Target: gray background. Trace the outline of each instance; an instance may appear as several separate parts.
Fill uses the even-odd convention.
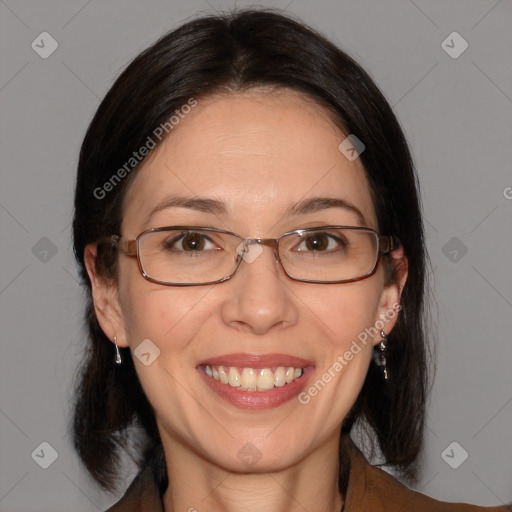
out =
[[[512,501],[512,341],[512,271],[512,171],[512,4],[510,0],[324,0],[320,2],[278,0],[262,4],[287,9],[324,33],[355,57],[372,75],[394,107],[410,141],[421,181],[434,288],[438,344],[438,370],[429,409],[425,464],[418,490],[440,499],[490,505]],[[1,45],[0,108],[1,187],[0,192],[1,253],[0,296],[2,344],[0,362],[0,511],[100,511],[117,498],[100,493],[81,468],[70,444],[67,429],[75,371],[85,341],[82,328],[82,291],[77,280],[70,240],[73,189],[79,146],[96,107],[120,71],[138,53],[166,31],[201,12],[234,7],[234,2],[210,0],[151,1],[91,0],[0,0]],[[60,46],[51,56],[43,60],[30,45],[45,30]],[[440,44],[455,30],[470,44],[457,59],[450,57]],[[48,470],[38,465],[51,460],[51,452],[41,444],[47,441],[59,454]],[[461,48],[459,41],[448,39],[453,52]],[[463,448],[470,456],[456,469],[450,468],[463,460]]]

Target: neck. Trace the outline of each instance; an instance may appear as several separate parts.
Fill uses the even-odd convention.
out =
[[[178,443],[168,439],[164,443],[164,448],[169,484],[163,499],[165,512],[187,511],[192,512],[237,512],[244,510],[251,512],[269,511],[278,512],[303,512],[308,509],[317,512],[340,512],[344,501],[338,487],[339,461],[339,440],[334,438],[327,441],[294,465],[278,471],[269,470],[256,473],[234,472],[218,466]]]

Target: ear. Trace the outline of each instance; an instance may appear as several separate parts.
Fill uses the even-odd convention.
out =
[[[382,293],[375,324],[378,327],[384,324],[383,328],[378,330],[389,334],[395,325],[399,315],[401,295],[407,279],[408,271],[408,261],[401,246],[390,253],[391,258],[389,263],[394,271],[395,279],[385,285]],[[374,341],[374,346],[381,341],[380,335]]]
[[[93,243],[87,245],[84,251],[84,258],[87,271],[91,282],[93,302],[96,316],[103,331],[108,338],[113,341],[115,335],[119,347],[125,347],[128,345],[126,339],[125,329],[118,296],[118,288],[117,284],[114,280],[110,280],[98,274],[96,265],[97,259],[97,244]]]

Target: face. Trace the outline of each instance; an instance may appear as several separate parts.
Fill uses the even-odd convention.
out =
[[[143,340],[151,340],[149,366],[133,357],[144,390],[154,409],[164,446],[190,453],[224,468],[237,471],[247,468],[246,454],[258,460],[253,470],[288,468],[321,447],[339,438],[341,424],[359,394],[370,363],[373,346],[381,340],[374,330],[363,344],[361,333],[386,316],[384,331],[390,332],[397,317],[389,314],[399,301],[399,285],[386,285],[382,264],[372,276],[357,282],[338,284],[316,284],[293,281],[285,275],[271,248],[265,246],[253,262],[243,261],[232,279],[213,285],[178,287],[151,283],[142,277],[135,259],[120,252],[118,283],[110,286],[94,275],[91,263],[95,251],[92,245],[86,252],[93,284],[96,312],[106,335],[135,351]],[[360,160],[349,161],[337,148],[345,138],[324,109],[293,91],[256,91],[202,100],[173,130],[165,142],[148,158],[130,186],[123,207],[122,235],[131,240],[148,228],[178,225],[206,226],[229,230],[249,238],[276,238],[287,231],[315,226],[338,225],[378,227],[365,173]],[[236,384],[238,374],[269,368],[260,382],[281,382],[268,391],[244,391],[207,375],[209,369],[222,367],[231,383]],[[321,205],[304,212],[288,213],[291,207],[314,197],[344,200],[350,207]],[[170,198],[215,200],[222,208],[204,208],[205,203],[169,204]],[[402,271],[399,281],[403,284],[406,275]]]

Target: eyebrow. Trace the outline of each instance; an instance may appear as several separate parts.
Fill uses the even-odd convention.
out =
[[[205,198],[196,198],[177,196],[171,196],[160,202],[149,214],[146,220],[146,224],[159,211],[170,208],[183,208],[216,215],[227,215],[227,208],[224,202],[215,199]]]
[[[286,218],[299,215],[314,213],[332,208],[341,208],[349,211],[355,214],[364,226],[366,223],[366,219],[358,208],[351,203],[341,198],[321,197],[312,197],[314,198],[309,198],[292,205],[285,213]]]
[[[339,208],[347,210],[355,214],[362,225],[366,225],[366,220],[360,210],[353,204],[341,198],[323,197],[314,197],[303,200],[288,207],[283,216],[285,218],[319,212],[332,208]],[[183,208],[215,215],[227,215],[228,209],[225,203],[216,199],[195,197],[171,196],[160,202],[149,214],[146,221],[147,222],[159,211],[171,208]]]

